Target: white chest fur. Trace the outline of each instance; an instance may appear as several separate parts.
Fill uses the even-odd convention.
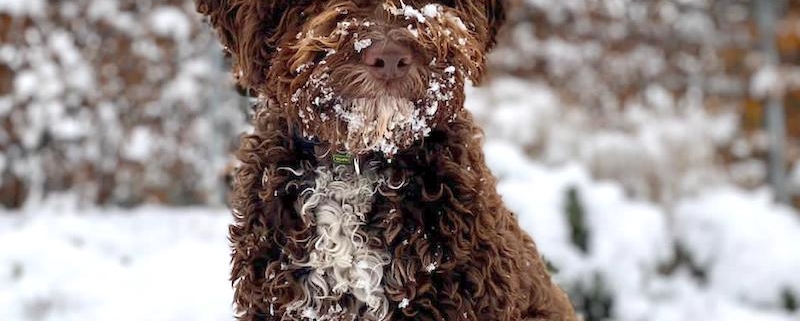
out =
[[[362,173],[358,176],[349,166],[338,166],[332,170],[327,168],[320,168],[315,171],[316,175],[312,187],[302,192],[295,206],[296,210],[315,227],[316,235],[310,242],[308,260],[304,262],[293,262],[299,266],[311,268],[311,271],[303,281],[305,299],[294,303],[287,307],[287,312],[304,319],[317,320],[336,320],[348,315],[355,317],[361,307],[366,305],[370,319],[384,319],[388,311],[388,301],[385,297],[381,283],[383,276],[383,267],[389,263],[389,254],[384,251],[370,248],[367,244],[367,236],[360,229],[365,223],[365,217],[371,209],[376,188],[381,180],[372,173]],[[350,306],[342,306],[340,299],[348,293],[358,301]]]

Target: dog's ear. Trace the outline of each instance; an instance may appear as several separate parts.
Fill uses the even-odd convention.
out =
[[[235,21],[235,17],[236,13],[230,11],[234,6],[231,5],[231,1],[221,0],[198,0],[195,2],[197,11],[208,19],[210,23],[217,31],[219,39],[227,53],[231,53],[230,49],[236,46],[236,32],[239,28]]]
[[[197,11],[207,17],[211,25],[217,30],[220,41],[233,60],[233,70],[241,86],[259,91],[266,80],[266,74],[270,67],[270,62],[273,55],[278,49],[276,43],[283,34],[282,30],[288,30],[286,25],[291,24],[293,19],[284,17],[292,16],[292,11],[301,10],[299,5],[304,1],[276,0],[196,0]]]
[[[505,18],[506,0],[456,0],[457,7],[464,11],[469,17],[468,19],[473,19],[472,25],[478,34],[483,37],[487,52],[495,46],[497,33],[505,22]]]

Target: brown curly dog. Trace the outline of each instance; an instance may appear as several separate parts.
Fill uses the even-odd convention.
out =
[[[482,133],[463,106],[465,80],[477,83],[482,77],[487,52],[494,46],[496,34],[505,17],[501,0],[381,1],[347,0],[198,0],[198,11],[208,17],[231,56],[240,85],[259,95],[253,133],[242,138],[232,200],[235,222],[230,228],[233,282],[238,320],[577,320],[567,297],[551,280],[532,239],[519,227],[514,215],[504,207],[482,153]]]

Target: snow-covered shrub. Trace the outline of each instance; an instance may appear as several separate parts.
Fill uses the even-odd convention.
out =
[[[590,232],[587,225],[585,209],[580,200],[580,196],[578,191],[575,187],[567,189],[564,212],[567,217],[570,230],[570,237],[572,244],[584,253],[588,253],[588,240],[590,236]]]
[[[209,28],[201,24],[192,1],[176,0],[137,1],[126,0],[24,1],[13,0],[0,5],[0,125],[0,202],[5,206],[19,206],[25,202],[34,203],[55,192],[77,193],[82,202],[91,203],[130,205],[153,201],[176,204],[222,202],[222,170],[246,120],[230,87],[230,76],[221,70],[222,53]]]
[[[800,269],[800,218],[787,208],[772,204],[771,195],[765,191],[752,194],[733,189],[709,190],[695,198],[688,199],[680,203],[675,209],[675,229],[677,238],[696,264],[706,272],[708,290],[726,295],[731,300],[747,304],[775,309],[790,308],[800,295],[800,278],[797,273]]]
[[[557,96],[554,89],[542,83],[516,78],[502,77],[482,87],[470,89],[467,105],[484,125],[487,135],[523,145],[531,156],[548,164],[555,165],[577,162],[585,164],[596,178],[611,180],[621,183],[627,194],[640,199],[652,200],[669,204],[682,195],[690,195],[707,186],[727,181],[727,172],[718,162],[716,150],[718,146],[728,143],[737,133],[738,118],[733,111],[711,112],[696,104],[688,102],[669,104],[658,110],[633,103],[621,111],[611,111],[595,117],[585,109],[570,105]]]
[[[613,295],[607,288],[605,279],[600,273],[595,272],[593,277],[589,278],[583,278],[575,283],[567,283],[566,290],[576,309],[582,312],[584,321],[594,321],[605,320],[613,316],[614,299]],[[589,252],[589,247],[588,242],[591,235],[586,217],[585,207],[582,203],[578,189],[574,187],[566,189],[564,214],[567,220],[570,232],[570,239],[572,244],[581,252],[585,255]]]
[[[629,195],[670,204],[682,195],[691,195],[705,186],[733,180],[744,187],[762,186],[766,178],[763,162],[767,147],[760,132],[761,123],[753,125],[742,108],[753,102],[759,103],[761,88],[776,83],[790,86],[792,81],[758,81],[762,79],[791,79],[795,69],[782,66],[780,73],[760,73],[763,60],[758,50],[756,36],[750,29],[754,19],[750,1],[712,1],[657,0],[594,1],[590,0],[551,1],[525,0],[509,15],[509,25],[490,61],[495,74],[510,73],[529,82],[512,86],[534,86],[528,95],[515,101],[536,102],[523,104],[508,103],[516,97],[489,96],[498,107],[480,113],[488,127],[511,120],[511,126],[493,126],[503,137],[523,143],[531,155],[549,163],[560,164],[577,159],[589,166],[594,177],[621,182]],[[491,92],[502,93],[510,81],[502,80]],[[779,25],[779,32],[789,34],[790,27],[785,23]]]

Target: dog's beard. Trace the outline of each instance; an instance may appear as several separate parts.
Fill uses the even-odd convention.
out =
[[[406,147],[412,143],[414,139],[428,134],[429,129],[425,118],[421,116],[414,103],[405,98],[386,96],[381,96],[374,98],[357,98],[346,101],[336,111],[339,118],[347,124],[347,132],[344,144],[347,150],[357,154],[367,151],[379,151],[389,155],[395,154],[400,148]]]
[[[310,139],[316,139],[339,152],[343,149],[352,154],[360,155],[378,151],[389,158],[431,134],[434,129],[455,119],[462,100],[464,72],[454,64],[443,68],[423,68],[405,79],[405,83],[379,84],[372,81],[362,70],[354,69],[346,63],[335,64],[324,61],[317,63],[318,67],[295,83],[303,85],[296,89],[286,104],[292,108],[302,135]],[[338,79],[338,86],[332,86],[332,79]]]
[[[428,86],[419,85],[407,96],[397,95],[382,88],[376,88],[367,96],[352,95],[350,88],[335,88],[330,85],[330,76],[325,72],[312,75],[302,88],[298,89],[292,97],[291,102],[297,106],[297,117],[304,137],[318,139],[336,149],[358,155],[370,152],[380,152],[389,157],[411,146],[416,142],[428,136],[436,126],[453,120],[457,114],[453,102],[461,88],[454,67],[449,67],[440,74],[432,73],[431,77],[425,80]]]

